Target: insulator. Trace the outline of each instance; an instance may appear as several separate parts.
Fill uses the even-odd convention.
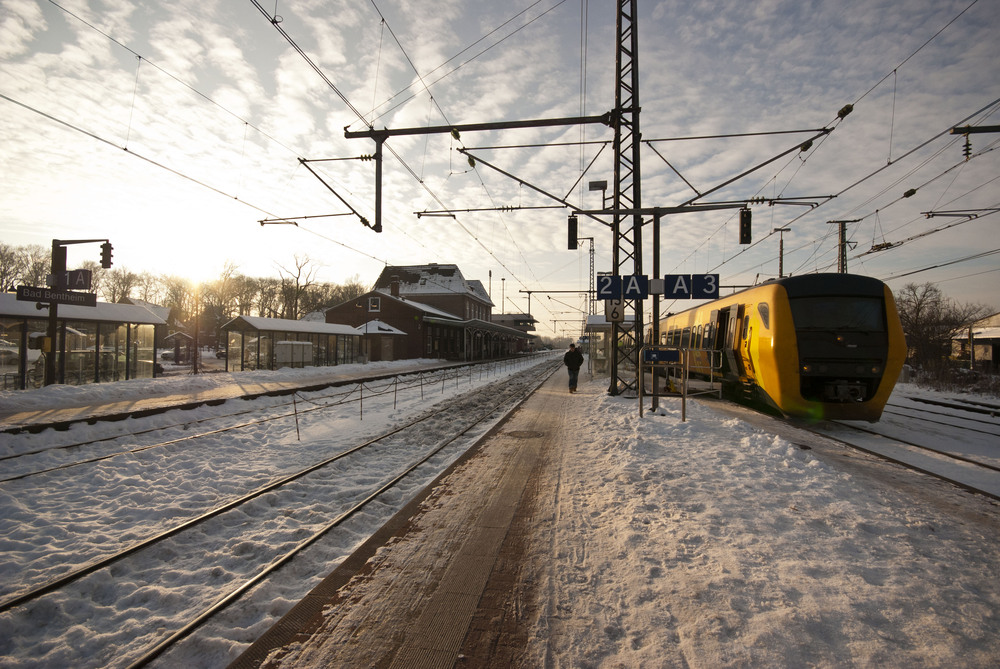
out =
[[[838,118],[843,119],[853,111],[853,104],[847,104],[839,110],[837,114]]]
[[[907,198],[911,197],[916,194],[917,190],[914,188],[912,188],[903,193],[903,198]]]

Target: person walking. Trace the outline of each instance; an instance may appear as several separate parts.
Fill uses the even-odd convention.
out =
[[[569,350],[565,353],[563,361],[568,370],[569,380],[569,393],[576,393],[579,372],[584,360],[583,356],[580,351],[576,349],[575,344],[569,344]]]

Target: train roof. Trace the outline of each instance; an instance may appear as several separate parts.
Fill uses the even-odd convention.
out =
[[[768,280],[762,283],[719,298],[728,299],[741,294],[767,287],[778,285],[784,288],[789,298],[795,298],[813,296],[833,296],[837,295],[883,297],[884,284],[881,280],[866,276],[840,273],[814,273]],[[705,308],[710,302],[706,302],[699,305],[667,314],[667,317]]]
[[[770,281],[760,285],[778,284],[784,287],[790,298],[819,295],[839,295],[837,294],[883,296],[884,282],[874,278],[860,275],[837,273],[816,273],[782,278]]]

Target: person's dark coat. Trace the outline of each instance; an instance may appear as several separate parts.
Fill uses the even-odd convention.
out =
[[[579,370],[584,361],[582,353],[577,349],[573,348],[565,353],[563,361],[567,368],[571,370]]]

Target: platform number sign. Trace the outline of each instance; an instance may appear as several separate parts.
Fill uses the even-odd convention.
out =
[[[664,297],[672,299],[719,299],[719,274],[677,274],[664,276]]]
[[[621,276],[601,275],[596,277],[596,298],[599,300],[615,300],[621,298]]]

